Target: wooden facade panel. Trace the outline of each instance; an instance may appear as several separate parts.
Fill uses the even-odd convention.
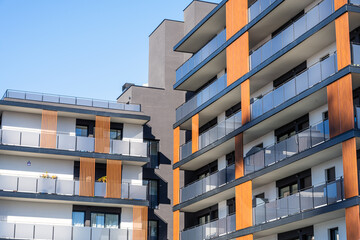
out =
[[[95,152],[102,153],[109,153],[110,151],[110,117],[96,116],[95,129]]]
[[[226,30],[227,40],[229,39],[240,30],[248,23],[248,0],[228,0],[226,4]]]
[[[148,209],[147,207],[135,206],[133,208],[133,240],[147,240],[148,226]]]
[[[121,198],[122,177],[122,162],[118,160],[107,160],[106,173],[107,178],[106,187],[106,197],[109,198]]]
[[[226,50],[227,58],[227,86],[231,85],[231,84],[237,80],[249,71],[249,34],[247,31],[230,45],[228,46]]]
[[[238,134],[240,135],[235,136],[235,178],[237,179],[244,176],[244,169],[243,150],[243,133]]]
[[[327,90],[328,110],[329,125],[330,137],[332,138],[340,134],[340,118],[338,97],[339,97],[338,91],[339,87],[339,82],[337,81],[327,86]]]
[[[335,20],[336,38],[337,56],[337,60],[338,68],[339,70],[351,64],[351,56],[350,39],[349,20],[349,16],[348,12],[346,12]]]
[[[335,11],[342,7],[343,6],[348,3],[348,0],[334,0],[334,3]]]
[[[359,194],[358,187],[358,172],[357,161],[356,144],[356,140],[357,139],[353,138],[342,143],[343,164],[344,178],[344,186],[345,198],[349,198],[360,195]]]
[[[343,133],[354,128],[354,118],[353,97],[352,82],[352,78],[351,74],[349,74],[344,77],[340,79],[339,80],[339,102],[340,132]]]
[[[179,162],[180,158],[180,127],[178,127],[174,129],[173,134],[174,139],[173,140],[173,164]]]
[[[56,148],[57,122],[57,113],[56,111],[42,110],[41,134],[40,141],[40,147],[45,148]]]
[[[193,153],[199,150],[199,114],[197,114],[192,117],[192,153]]]
[[[180,212],[179,210],[174,212],[173,213],[173,240],[180,240]]]
[[[253,235],[251,234],[252,235],[248,235],[237,238],[237,240],[253,240]]]
[[[79,176],[80,184],[79,195],[82,196],[87,196],[91,197],[94,196],[95,175],[95,159],[93,158],[80,158],[80,172]]]
[[[359,210],[359,206],[355,206],[345,209],[346,227],[347,240],[348,239],[360,239],[360,229]]]
[[[251,118],[250,99],[250,80],[248,79],[242,83],[241,84],[241,99],[242,123],[243,125],[249,122],[250,122]]]
[[[180,189],[180,170],[181,169],[177,168],[173,170],[173,205],[176,205],[180,203],[180,193],[179,195]]]
[[[252,181],[248,181],[235,187],[235,191],[236,217],[236,230],[238,230],[246,228],[252,226],[253,221],[252,218]]]

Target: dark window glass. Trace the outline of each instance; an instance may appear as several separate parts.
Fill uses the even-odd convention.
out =
[[[253,201],[253,207],[258,206],[256,205],[264,204],[266,201],[265,197],[265,193],[259,193],[261,194],[256,194],[258,195],[254,196]]]
[[[336,180],[335,167],[331,167],[333,168],[326,169],[326,180],[327,182],[331,182]]]
[[[122,138],[122,130],[114,129],[110,129],[110,139],[117,140],[121,140]]]
[[[297,119],[292,122],[285,125],[275,130],[275,135],[277,139],[278,142],[280,142],[288,138],[289,138],[297,133],[302,131],[309,127],[309,118],[308,114],[304,116]]]
[[[241,110],[241,102],[240,102],[236,104],[230,108],[225,111],[225,116],[228,117],[229,117],[236,113],[240,110]]]
[[[148,234],[150,238],[150,240],[158,240],[158,221],[150,220],[149,221],[149,232]]]
[[[158,209],[158,181],[156,180],[148,180],[149,186],[149,192],[150,204],[150,208],[156,209],[157,207]]]
[[[330,234],[330,240],[337,240],[341,239],[339,237],[339,233],[338,228],[332,228],[334,229],[330,229],[329,234],[330,232],[329,236]]]
[[[198,224],[201,225],[205,224],[210,222],[210,214],[208,214],[198,217]]]
[[[236,207],[235,202],[235,198],[233,198],[228,200],[227,199],[228,214],[231,215],[231,214],[235,214],[236,209],[235,205]]]
[[[149,146],[150,162],[147,166],[147,167],[152,168],[158,168],[159,166],[159,141],[148,140]]]
[[[72,215],[72,225],[78,227],[84,227],[85,217],[85,212],[73,212]]]
[[[91,227],[98,228],[118,228],[119,226],[119,216],[118,214],[114,214],[96,213],[91,213]]]
[[[234,151],[226,155],[227,166],[231,166],[231,165],[235,164],[235,153]]]
[[[88,135],[88,126],[84,126],[78,125],[76,127],[76,136],[88,137],[89,133]]]
[[[312,186],[311,177],[311,169],[309,169],[304,171],[277,181],[276,185],[278,188],[278,193],[280,198],[289,196],[290,195],[294,194],[301,190],[306,189]]]
[[[217,124],[217,117],[213,119],[206,123],[202,126],[199,129],[199,135],[205,132]]]

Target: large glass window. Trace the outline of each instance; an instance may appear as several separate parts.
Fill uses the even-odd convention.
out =
[[[85,213],[83,212],[73,212],[72,215],[72,225],[78,227],[84,227],[85,217]]]
[[[149,184],[149,190],[150,204],[150,208],[154,208],[152,209],[158,208],[158,181],[156,180],[148,180]]]
[[[84,126],[78,125],[76,127],[76,136],[88,137],[88,126]]]
[[[149,145],[150,163],[148,165],[149,168],[158,168],[159,166],[159,141],[155,140],[149,140]]]
[[[122,131],[118,129],[110,129],[110,139],[117,140],[121,140],[122,138]]]
[[[153,220],[149,220],[149,232],[150,240],[157,240],[158,238],[158,222]]]
[[[329,232],[330,238],[328,239],[333,240],[337,240],[341,239],[339,237],[339,233],[338,228],[333,228],[332,230],[331,228]]]
[[[91,213],[91,226],[97,228],[118,228],[119,224],[119,215],[115,214],[94,213]]]

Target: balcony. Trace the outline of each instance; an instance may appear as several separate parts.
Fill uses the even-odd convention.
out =
[[[334,12],[333,1],[329,0],[323,0],[304,15],[294,23],[270,40],[254,51],[250,56],[250,68],[253,69],[269,58],[277,52],[292,42],[319,23]]]
[[[177,82],[181,79],[198,65],[224,44],[226,41],[226,29],[225,29],[221,32],[215,37],[196,53],[181,66],[176,70],[176,82]]]
[[[343,179],[341,178],[333,182],[326,183],[308,188],[289,196],[270,201],[266,203],[258,205],[253,208],[253,219],[254,225],[257,225],[273,221],[296,214],[306,211],[329,205],[338,202],[345,200],[344,195]]]
[[[267,147],[248,156],[244,157],[245,167],[245,175],[249,174],[269,166],[285,159],[315,146],[329,140],[329,124],[328,120],[326,120],[308,128],[297,134],[287,139]]]
[[[292,98],[298,95],[302,92],[310,88],[316,84],[326,79],[337,72],[337,63],[336,52],[327,58],[313,65],[298,75],[281,86],[264,95],[260,99],[256,99],[251,106],[251,119],[254,119]],[[359,55],[360,53],[360,46],[359,48]]]
[[[19,192],[28,193],[45,194],[62,195],[69,196],[79,196],[79,181],[75,180],[67,180],[46,178],[23,177],[4,175],[0,175],[0,190],[10,192]],[[148,188],[146,182],[143,184],[138,184],[122,183],[121,186],[121,199],[143,200],[147,200]],[[100,182],[94,182],[94,196],[97,197],[104,198],[106,195],[106,183]]]
[[[185,116],[193,111],[209,100],[220,92],[227,87],[227,75],[225,74],[212,83],[207,87],[194,96],[188,101],[183,104],[176,109],[176,121],[178,121],[185,117]]]
[[[235,180],[235,165],[231,165],[226,168],[216,172],[205,178],[196,181],[180,189],[181,202],[184,202],[191,199],[201,195],[207,192],[229,183],[230,182],[234,180]]]
[[[68,96],[57,95],[41,93],[28,92],[13,90],[7,90],[4,95],[2,99],[3,100],[11,99],[22,100],[34,101],[47,103],[64,104],[76,106],[89,107],[117,110],[131,111],[140,112],[141,110],[141,106],[136,104],[130,104],[120,103],[113,101],[108,101],[92,99],[83,98]]]
[[[248,12],[248,21],[250,22],[268,8],[271,4],[275,2],[277,0],[258,0],[255,2],[249,7]]]
[[[181,235],[181,240],[198,239],[209,239],[230,233],[235,231],[236,229],[235,218],[236,220],[235,214],[231,215],[228,215],[227,217],[216,220],[203,225],[198,226],[185,230],[180,233]]]
[[[39,132],[23,131],[0,129],[0,144],[40,148],[40,141],[41,133]],[[58,133],[56,136],[56,145],[55,149],[62,150],[85,152],[95,152],[95,138],[89,137],[75,136],[68,134],[64,134]],[[126,141],[116,140],[111,140],[110,145],[110,150],[109,154],[115,154],[132,156],[143,157],[148,157],[148,143]]]
[[[352,64],[356,66],[360,67],[360,44],[356,43],[352,43],[351,45],[352,51]]]
[[[2,221],[0,223],[0,239],[41,239],[58,240],[62,239],[73,240],[88,240],[92,239],[113,240],[132,240],[132,230],[128,229],[108,228],[102,228],[82,227],[70,226],[48,225],[35,224],[13,223]]]
[[[350,4],[359,5],[360,5],[360,0],[349,0]]]

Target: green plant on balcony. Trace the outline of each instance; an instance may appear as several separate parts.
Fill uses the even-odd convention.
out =
[[[55,175],[49,175],[47,171],[45,173],[40,175],[41,178],[50,179],[57,179],[57,176]]]
[[[103,176],[101,177],[96,181],[106,183],[107,181],[107,176]]]

